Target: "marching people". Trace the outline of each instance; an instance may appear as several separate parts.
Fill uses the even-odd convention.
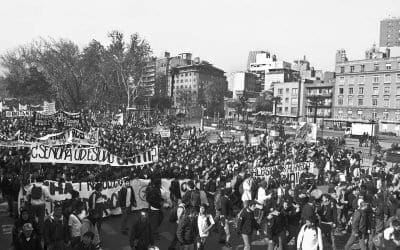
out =
[[[43,235],[44,243],[48,250],[63,250],[68,248],[70,244],[70,239],[68,223],[62,214],[62,208],[60,204],[56,204],[54,208],[54,213],[45,220],[44,224]]]
[[[324,249],[323,246],[323,241],[322,237],[321,230],[317,225],[317,219],[315,215],[305,219],[305,224],[301,227],[297,240],[297,249],[302,249],[313,250]]]
[[[154,245],[154,234],[153,234],[151,225],[149,217],[149,213],[145,211],[141,211],[138,217],[134,222],[131,229],[130,241],[130,245],[132,249],[133,250],[145,250],[149,249],[149,247]]]
[[[198,222],[199,241],[197,244],[197,250],[201,250],[205,249],[205,244],[208,237],[210,233],[210,231],[213,227],[215,223],[213,218],[211,214],[207,213],[207,208],[209,207],[205,204],[201,204],[198,216],[198,219],[197,224]]]
[[[256,208],[256,202],[251,200],[249,200],[247,205],[248,206],[244,207],[238,215],[238,219],[237,226],[238,234],[241,235],[243,242],[244,246],[244,250],[250,250],[251,248],[251,243],[253,232],[259,229],[259,226],[255,218],[254,212]]]
[[[95,191],[90,195],[89,200],[89,210],[95,210],[98,217],[96,220],[96,224],[99,234],[101,231],[101,227],[104,213],[107,213],[105,206],[105,202],[107,197],[101,193],[103,189],[102,183],[96,183],[95,187]]]
[[[81,230],[80,232],[81,236],[81,240],[82,240],[85,234],[85,233],[90,232],[94,235],[92,242],[96,247],[96,248],[100,248],[100,237],[97,225],[98,221],[100,217],[97,210],[93,209],[91,211],[90,209],[88,215],[84,218],[82,220]]]
[[[134,191],[132,187],[133,186],[128,185],[124,183],[118,194],[118,201],[120,205],[121,209],[122,216],[121,219],[121,232],[124,234],[128,234],[129,229],[127,225],[128,218],[131,212],[132,207],[136,207],[136,200]]]
[[[30,233],[35,235],[35,237],[39,239],[39,242],[41,239],[39,233],[38,227],[36,222],[30,215],[27,209],[26,208],[22,208],[20,212],[20,218],[15,221],[14,226],[12,232],[12,243],[14,247],[17,247],[18,241],[20,238],[21,234],[25,233],[24,232],[23,227],[25,224],[30,224],[29,228],[33,227]]]
[[[192,250],[196,249],[196,243],[199,235],[197,219],[197,214],[196,209],[192,208],[190,209],[186,209],[184,215],[179,219],[176,233],[180,250]]]
[[[74,250],[96,250],[97,248],[95,244],[93,242],[95,236],[93,232],[89,231],[85,233],[84,233],[81,240],[79,240],[79,243],[71,248]]]
[[[31,223],[25,223],[22,227],[22,233],[20,233],[17,239],[15,246],[15,250],[42,250],[41,240],[39,236],[35,233],[34,229]]]
[[[71,247],[74,247],[80,243],[81,239],[81,235],[82,219],[84,218],[81,218],[82,214],[82,210],[83,208],[79,206],[75,206],[72,213],[69,216],[68,222],[69,230],[71,238]]]
[[[155,239],[159,239],[159,234],[158,229],[163,219],[163,214],[161,210],[163,201],[163,199],[161,195],[161,179],[152,179],[146,190],[146,199],[149,204],[149,214],[148,214],[151,227]]]
[[[40,232],[40,234],[43,234],[43,229],[44,221],[46,213],[45,204],[46,201],[51,201],[51,199],[48,188],[44,186],[41,186],[33,184],[31,188],[27,191],[28,202],[29,206],[29,210],[32,214],[33,217],[38,219],[38,224]]]

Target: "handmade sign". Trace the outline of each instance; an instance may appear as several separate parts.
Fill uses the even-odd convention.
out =
[[[38,112],[36,112],[34,116],[35,122],[33,123],[37,126],[53,126],[59,124],[63,126],[70,126],[70,127],[79,125],[81,121],[81,114],[79,113],[71,113],[63,111],[59,111],[53,114],[49,114]]]
[[[288,180],[292,183],[298,184],[299,183],[300,175],[308,170],[309,173],[313,173],[315,164],[314,162],[301,162],[303,163],[298,163],[282,165],[279,165],[267,167],[263,167],[259,166],[254,168],[252,173],[253,177],[262,177],[269,176],[277,172],[278,172],[282,175],[281,176]]]

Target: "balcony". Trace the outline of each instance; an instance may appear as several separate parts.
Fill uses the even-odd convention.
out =
[[[321,107],[330,108],[332,107],[332,102],[327,103],[325,102],[321,103],[317,103],[317,105],[316,105],[312,103],[307,102],[306,105],[306,107],[313,107],[317,106],[317,108],[323,108]]]
[[[331,115],[333,114],[329,113],[317,113],[317,118],[331,118]],[[315,114],[313,113],[307,113],[306,116],[310,118],[313,118]]]
[[[313,92],[309,93],[309,91],[306,96],[309,97],[315,97],[313,96],[320,97],[324,97],[328,98],[333,96],[333,95],[332,91],[331,93],[311,93]]]

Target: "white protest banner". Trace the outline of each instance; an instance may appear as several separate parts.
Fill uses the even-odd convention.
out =
[[[32,117],[33,115],[33,111],[6,111],[5,114],[6,112],[6,117],[10,118],[25,117]]]
[[[291,182],[297,184],[299,183],[300,175],[305,172],[307,168],[309,173],[313,173],[315,164],[314,162],[300,162],[302,163],[287,164],[282,166],[280,165],[265,167],[260,166],[253,168],[253,172],[252,173],[253,177],[262,177],[269,176],[278,171],[281,175],[283,178],[287,179]]]
[[[38,138],[36,138],[40,141],[59,140],[64,140],[65,142],[65,138],[64,134],[65,134],[64,132],[60,132],[58,133],[48,134],[48,135]]]
[[[30,163],[51,163],[74,164],[88,164],[99,165],[122,166],[139,166],[152,163],[158,161],[158,148],[156,147],[130,158],[124,159],[112,154],[105,149],[97,147],[83,148],[70,147],[63,145],[54,146],[41,144],[35,144],[31,146]]]
[[[47,214],[53,213],[54,203],[71,198],[69,192],[71,190],[79,191],[79,196],[81,200],[87,203],[91,194],[94,192],[96,182],[86,182],[74,183],[68,182],[64,183],[60,183],[53,181],[45,181],[42,183],[32,183],[20,189],[18,200],[18,208],[24,207],[28,199],[27,194],[33,185],[43,187],[49,192],[52,202],[48,201],[46,203],[46,208]],[[119,180],[101,182],[103,186],[102,194],[106,197],[105,205],[109,215],[114,215],[121,214],[121,211],[119,201],[119,192],[123,186],[129,186],[133,189],[136,202],[136,207],[132,207],[132,210],[139,210],[148,208],[149,206],[146,200],[146,190],[150,180],[146,179],[137,179],[129,180],[128,178],[118,179]],[[172,203],[170,199],[170,193],[169,189],[172,179],[162,179],[161,194],[166,206],[172,206]]]

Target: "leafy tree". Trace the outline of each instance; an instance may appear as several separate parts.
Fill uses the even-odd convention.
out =
[[[272,111],[273,109],[273,105],[272,96],[265,92],[259,96],[257,97],[255,103],[253,104],[256,112],[263,111]]]
[[[221,84],[213,82],[213,83],[206,85],[204,91],[204,98],[201,99],[201,104],[205,104],[207,108],[206,110],[206,114],[211,115],[215,114],[213,113],[218,113],[223,114],[224,110],[224,100],[225,88],[226,87]]]
[[[162,112],[166,109],[170,108],[171,107],[171,103],[170,98],[163,96],[153,96],[150,100],[150,106],[152,109],[156,109]]]
[[[193,92],[189,89],[180,89],[176,91],[176,101],[175,106],[176,105],[179,107],[183,107],[185,111],[185,114],[187,114],[189,109],[192,105],[195,99],[195,92]]]

